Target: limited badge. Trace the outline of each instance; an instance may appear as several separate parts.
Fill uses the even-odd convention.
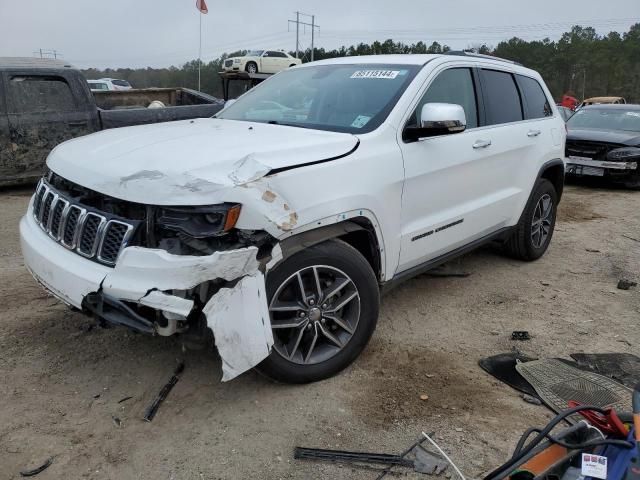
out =
[[[606,480],[607,476],[607,457],[596,455],[582,453],[582,463],[581,474],[584,476],[592,477],[601,479]]]

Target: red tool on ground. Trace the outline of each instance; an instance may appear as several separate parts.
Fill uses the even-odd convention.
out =
[[[584,410],[579,412],[590,424],[599,429],[602,433],[621,438],[626,438],[629,433],[628,429],[620,419],[614,409],[605,409],[605,414],[590,410]],[[579,402],[571,400],[568,403],[569,408],[572,408],[583,405]]]

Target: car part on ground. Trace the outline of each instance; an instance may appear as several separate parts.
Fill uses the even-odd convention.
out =
[[[151,422],[155,416],[161,404],[166,398],[178,381],[184,369],[184,363],[180,362],[177,366],[171,378],[163,387],[146,410],[143,419],[148,422]]]

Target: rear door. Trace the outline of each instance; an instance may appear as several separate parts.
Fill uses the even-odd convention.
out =
[[[36,73],[32,70],[16,70],[6,72],[4,79],[6,85],[8,118],[10,133],[12,139],[15,157],[15,168],[9,174],[21,179],[30,179],[39,177],[42,173],[47,155],[57,145],[63,141],[95,131],[97,127],[97,113],[90,97],[90,92],[87,84],[80,85],[78,76],[72,75],[67,72]]]
[[[0,186],[10,184],[9,177],[10,172],[15,169],[14,165],[14,154],[12,140],[10,134],[9,126],[6,108],[6,100],[4,84],[2,75],[0,73]]]

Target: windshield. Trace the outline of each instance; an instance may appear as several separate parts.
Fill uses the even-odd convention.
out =
[[[350,133],[364,133],[372,131],[383,122],[420,67],[416,65],[361,65],[322,65],[282,71],[245,94],[216,117],[224,119],[283,124],[299,127]]]
[[[577,111],[567,122],[568,127],[573,128],[587,128],[607,130],[622,130],[640,132],[640,110],[636,110],[585,108]]]
[[[262,55],[264,51],[265,50],[251,50],[253,51],[248,51],[246,54],[246,56],[256,56],[258,57]]]

